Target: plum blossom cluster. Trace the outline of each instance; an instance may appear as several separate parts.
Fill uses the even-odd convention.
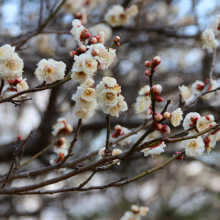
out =
[[[219,83],[215,80],[212,80],[211,82],[208,80],[204,81],[206,82],[199,81],[201,80],[196,80],[192,85],[190,90],[187,86],[183,85],[178,87],[181,93],[181,97],[184,102],[188,102],[188,101],[192,100],[192,98],[196,95],[202,94],[200,93],[204,91],[205,86],[208,86],[207,91],[209,91],[217,89],[219,87]],[[208,93],[203,95],[202,98],[205,99],[209,99],[217,93],[215,92],[210,92]]]
[[[218,129],[217,129],[207,136],[206,134],[199,136],[195,138],[183,141],[182,140],[182,145],[185,149],[186,151],[186,155],[191,156],[197,156],[202,155],[206,147],[208,153],[216,146],[216,142],[220,140],[220,130]],[[185,130],[192,128],[189,132],[188,136],[196,135],[203,131],[216,125],[216,122],[214,122],[214,116],[212,115],[208,115],[202,116],[198,113],[194,112],[187,114],[183,122],[183,126]]]
[[[219,14],[217,15],[216,15],[215,19],[213,19],[209,28],[204,30],[202,34],[201,38],[203,41],[203,49],[213,50],[217,48],[219,44],[217,38],[216,40],[216,36],[218,36],[220,31],[220,14]]]
[[[138,7],[135,5],[130,6],[130,7],[125,10],[121,5],[115,5],[109,9],[105,15],[104,19],[109,25],[113,27],[118,26],[125,25],[123,24],[128,24],[131,18],[135,17],[138,13]]]
[[[68,125],[65,118],[58,118],[56,124],[53,125],[53,131],[51,132],[54,137],[55,137],[61,136],[58,140],[53,143],[54,147],[53,151],[57,154],[52,156],[54,157],[50,160],[50,164],[53,164],[58,163],[64,159],[64,158],[68,153],[68,148],[66,138],[62,136],[65,136],[72,132],[73,132],[73,128],[69,123]]]
[[[97,96],[98,103],[99,105],[99,109],[101,109],[104,113],[109,114],[113,116],[119,117],[119,114],[127,110],[128,109],[127,104],[124,100],[124,98],[121,94],[121,88],[117,83],[116,79],[109,77],[103,77],[102,81],[96,86]]]
[[[150,209],[146,206],[142,206],[140,207],[136,205],[132,205],[131,207],[131,211],[126,211],[124,215],[119,219],[122,220],[141,220],[141,216],[142,217],[146,216]]]
[[[15,47],[11,47],[11,46],[7,44],[1,47],[0,48],[0,75],[5,85],[2,90],[2,92],[0,95],[4,98],[6,98],[17,93],[28,89],[29,87],[25,79],[22,78],[23,67],[24,65],[23,60],[19,57],[17,53],[15,53]],[[18,99],[26,95],[24,94],[19,97],[17,97]]]

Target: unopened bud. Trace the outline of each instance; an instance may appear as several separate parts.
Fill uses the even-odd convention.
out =
[[[22,139],[22,135],[18,135],[17,138],[17,140],[21,140]]]
[[[116,46],[120,46],[120,43],[118,42],[115,43]]]
[[[93,49],[91,53],[93,56],[98,56],[99,54],[99,49]]]
[[[183,158],[183,154],[182,154],[176,158],[178,160],[182,160]],[[181,153],[182,152],[175,152],[175,155],[177,155]]]
[[[149,70],[145,70],[145,72],[144,72],[146,76],[151,76],[151,71]]]
[[[115,132],[112,134],[112,138],[118,138],[120,134],[121,133]]]
[[[86,53],[86,46],[85,45],[81,45],[79,48],[80,52],[84,53],[85,51]]]
[[[147,61],[145,61],[144,65],[145,63],[145,67],[149,68],[153,65],[152,64],[148,59]]]
[[[155,101],[158,102],[163,102],[163,98],[159,96],[155,96]]]
[[[97,38],[96,37],[92,37],[90,40],[91,45],[92,44],[96,44],[97,42]]]
[[[151,86],[151,92],[155,95],[159,95],[160,94],[162,90],[162,86],[158,84],[156,85]]]
[[[162,124],[156,123],[155,125],[155,129],[160,131],[162,129],[163,125]]]
[[[169,119],[171,115],[170,114],[169,112],[164,112],[163,115],[164,119]]]
[[[162,129],[159,131],[163,134],[169,134],[170,133],[170,129],[169,126],[165,125],[162,125]]]
[[[90,37],[90,33],[89,32],[85,32],[84,37],[86,39],[88,39]]]
[[[131,211],[136,214],[137,213],[139,213],[139,207],[136,205],[132,205],[131,207]]]
[[[73,56],[77,55],[77,51],[71,51],[70,54],[71,57],[75,57]]]
[[[14,83],[17,84],[21,82],[23,80],[19,79],[16,79]]]
[[[155,113],[154,116],[155,121],[161,121],[163,118],[162,114],[160,113]]]
[[[120,39],[119,35],[118,37],[117,35],[114,39],[114,43],[117,44],[115,43],[119,43]]]
[[[152,60],[153,67],[154,65],[155,67],[159,65],[161,62],[161,58],[159,56],[155,56]]]

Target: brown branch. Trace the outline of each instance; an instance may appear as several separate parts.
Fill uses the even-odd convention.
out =
[[[108,113],[106,116],[106,126],[107,130],[106,137],[106,144],[105,149],[106,147],[106,154],[108,152],[110,139],[110,131],[111,133],[110,126],[110,116]]]

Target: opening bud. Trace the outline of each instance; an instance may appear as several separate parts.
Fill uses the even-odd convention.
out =
[[[22,139],[22,135],[18,135],[17,138],[17,140],[21,140]]]
[[[90,37],[90,33],[89,32],[85,32],[84,37],[86,39],[88,39]]]
[[[139,207],[136,205],[132,205],[131,207],[131,211],[136,214],[137,213],[139,213]]]
[[[117,44],[115,43],[119,43],[120,39],[120,36],[116,36],[114,39],[114,43]]]
[[[160,113],[155,113],[154,116],[155,121],[161,121],[163,118],[162,114]]]
[[[145,67],[149,68],[153,65],[152,64],[148,59],[147,61],[145,61],[144,65],[145,63]]]
[[[160,94],[162,90],[162,86],[158,84],[157,85],[153,85],[151,88],[151,92],[155,95],[156,95],[156,96]]]
[[[147,76],[151,76],[151,71],[149,70],[145,70],[144,74]]]
[[[159,131],[163,134],[169,134],[170,133],[170,129],[169,126],[165,125],[162,125],[162,129]]]
[[[98,56],[99,54],[99,49],[92,49],[94,50],[90,53],[94,56]]]
[[[155,129],[160,131],[162,129],[163,125],[159,123],[156,123],[155,125]]]
[[[171,115],[170,114],[169,112],[164,112],[163,115],[164,119],[169,119]]]
[[[159,65],[161,62],[161,58],[159,56],[155,56],[152,60],[153,67],[154,65],[155,67]]]
[[[86,53],[86,46],[85,45],[81,45],[79,48],[80,52],[84,53],[85,51]]]
[[[120,125],[116,125],[114,128],[116,132],[118,132],[120,135],[122,128]]]
[[[92,44],[96,44],[97,42],[97,38],[96,37],[92,37],[90,40],[91,45]]]
[[[75,57],[73,56],[77,55],[77,51],[71,51],[70,54],[71,57]]]

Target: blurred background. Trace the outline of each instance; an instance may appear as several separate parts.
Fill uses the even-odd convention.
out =
[[[202,50],[200,38],[201,32],[208,27],[212,18],[220,12],[220,0],[168,0],[164,1],[150,0],[68,0],[52,20],[40,34],[30,39],[16,51],[24,61],[24,69],[23,78],[27,78],[27,82],[31,88],[40,84],[34,73],[37,63],[43,58],[47,59],[51,58],[66,63],[67,67],[66,74],[70,73],[74,59],[68,54],[78,46],[69,31],[72,27],[71,23],[77,12],[82,12],[84,25],[94,36],[103,30],[106,35],[106,46],[112,45],[115,36],[121,34],[121,46],[117,48],[117,56],[111,68],[105,71],[98,71],[95,77],[96,84],[105,76],[115,77],[122,88],[122,94],[127,102],[129,110],[118,118],[111,117],[111,128],[118,124],[131,129],[140,125],[143,121],[135,115],[132,106],[138,95],[138,90],[149,82],[144,73],[144,60],[151,60],[154,56],[159,55],[162,61],[155,75],[154,82],[163,85],[162,95],[165,101],[157,105],[157,110],[162,109],[168,99],[172,100],[169,110],[174,109],[178,106],[179,94],[178,86],[183,85],[190,87],[195,80],[205,80],[208,76],[212,58],[212,54]],[[175,161],[166,167],[135,182],[120,188],[112,188],[80,193],[73,192],[53,195],[13,196],[0,196],[0,219],[39,220],[67,219],[88,220],[118,220],[133,204],[149,206],[150,211],[144,219],[161,220],[202,219],[218,220],[220,215],[220,153],[218,147],[209,154],[196,158],[184,157],[183,161]],[[24,140],[33,129],[33,134],[26,146],[23,160],[26,160],[50,144],[53,139],[51,134],[52,126],[59,117],[65,117],[68,123],[75,127],[78,120],[74,114],[74,103],[70,98],[76,91],[77,84],[72,80],[56,88],[29,95],[33,99],[16,107],[11,103],[4,103],[0,105],[0,168],[1,174],[9,170],[13,156],[13,147],[21,145],[17,138],[20,134]],[[38,29],[43,22],[57,6],[60,1],[52,0],[0,0],[0,46],[17,42]],[[115,166],[104,172],[97,173],[88,185],[98,185],[107,183],[125,176],[132,177],[165,161],[176,151],[181,148],[180,143],[168,145],[164,154],[156,158],[138,158],[123,162],[120,166]],[[101,148],[105,144],[106,128],[105,115],[98,110],[92,119],[84,120],[79,138],[74,150],[75,158],[93,150]],[[119,4],[126,8],[133,4],[138,5],[139,13],[123,26],[112,27],[103,19],[110,6]],[[199,100],[197,104],[183,114],[196,111],[203,115],[209,113],[215,116],[216,122],[220,121],[220,100],[218,94],[208,100]],[[49,161],[53,153],[52,148],[20,171],[30,170],[49,165]],[[21,179],[12,181],[8,186],[22,186],[54,177],[61,173],[55,171],[33,179]],[[84,180],[90,173],[90,172],[44,188],[53,189],[64,186],[75,186]],[[218,80],[220,73],[219,53],[218,50],[214,75],[214,79]],[[182,130],[181,126],[171,130],[175,133]],[[89,162],[97,160],[99,156],[94,156]],[[69,134],[68,140],[71,141],[73,134]],[[122,150],[129,149],[127,145]]]

